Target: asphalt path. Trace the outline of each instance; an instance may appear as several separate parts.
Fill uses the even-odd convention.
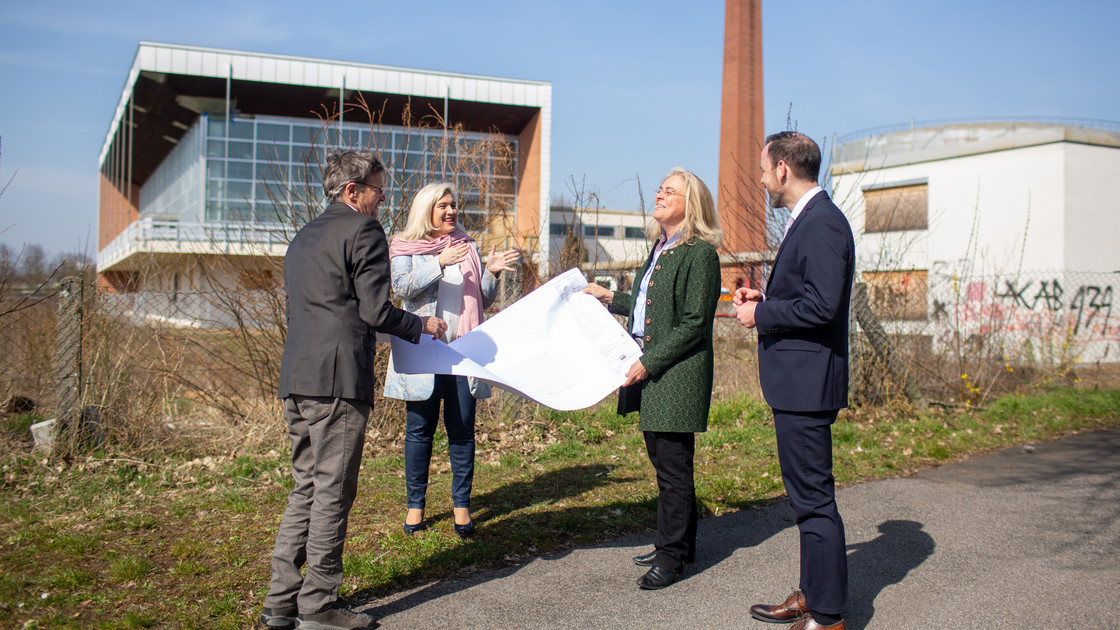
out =
[[[1025,447],[1017,447],[923,471],[906,478],[881,480],[840,489],[837,500],[847,531],[851,604],[846,623],[851,630],[893,629],[1062,628],[1120,629],[1120,432],[1118,428]],[[378,618],[383,629],[473,628],[522,629],[785,628],[752,620],[746,612],[752,603],[779,603],[797,585],[798,541],[791,508],[784,502],[700,521],[698,558],[680,581],[660,591],[641,591],[634,582],[645,571],[631,563],[631,556],[651,550],[650,536],[634,537],[533,560],[522,565],[439,581],[363,604],[360,608]]]

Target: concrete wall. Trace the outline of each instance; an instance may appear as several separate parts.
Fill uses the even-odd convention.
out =
[[[861,173],[834,175],[835,199],[848,216],[856,235],[859,269],[925,269],[959,274],[971,266],[972,273],[1002,273],[1016,269],[1053,270],[1066,268],[1066,250],[1082,246],[1067,239],[1066,202],[1067,143],[1022,148],[865,171]],[[929,230],[864,234],[863,188],[924,180],[928,186]]]
[[[844,147],[850,160],[833,165],[834,198],[849,217],[857,239],[857,271],[928,270],[927,316],[886,322],[889,332],[932,337],[934,351],[949,351],[963,340],[986,339],[986,349],[998,348],[1004,361],[1030,365],[1120,361],[1120,317],[1112,312],[1113,295],[1120,286],[1120,251],[1114,244],[1120,229],[1120,204],[1108,187],[1120,172],[1120,148],[1067,137],[1058,141],[997,147],[984,152],[968,142],[895,156],[880,148],[861,161],[854,160],[856,142]],[[928,230],[864,234],[864,188],[924,182],[928,185]],[[900,295],[910,295],[903,287],[896,287]],[[1078,131],[1065,128],[1066,137]]]
[[[1120,271],[1120,249],[1117,245],[1117,239],[1120,234],[1120,198],[1116,194],[1114,188],[1120,175],[1120,149],[1082,144],[1067,143],[1062,145],[1065,155],[1065,220],[1063,228],[1067,245],[1065,249],[1064,268],[1072,270],[1109,272]]]

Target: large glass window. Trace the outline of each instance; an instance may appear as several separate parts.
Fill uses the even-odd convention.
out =
[[[231,180],[247,180],[253,178],[253,163],[244,161],[230,160],[226,162],[227,166],[227,170],[223,177]],[[222,177],[222,173],[219,171],[218,177]]]
[[[247,221],[253,223],[272,223],[284,220],[283,203],[302,216],[313,216],[322,205],[321,172],[326,152],[335,147],[375,150],[388,168],[388,195],[381,208],[382,221],[390,230],[418,188],[433,181],[453,181],[458,185],[464,225],[471,229],[486,229],[495,215],[513,212],[516,203],[517,137],[475,133],[455,133],[447,137],[443,129],[410,128],[382,125],[372,131],[367,123],[333,123],[325,127],[299,119],[260,116],[249,119],[238,119],[228,126],[222,121],[207,121],[204,148],[206,183],[205,221]]]

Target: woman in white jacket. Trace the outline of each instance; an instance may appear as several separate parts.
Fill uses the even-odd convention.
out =
[[[441,181],[423,187],[414,198],[405,228],[394,238],[390,246],[392,289],[402,300],[402,308],[420,316],[438,315],[449,323],[443,341],[448,343],[468,332],[483,321],[483,311],[496,297],[498,275],[518,259],[517,251],[491,252],[484,269],[475,241],[459,227],[455,185]],[[433,439],[442,402],[452,474],[452,493],[455,531],[461,536],[471,535],[473,523],[470,513],[470,498],[473,481],[475,443],[474,428],[476,399],[490,397],[490,386],[486,383],[462,376],[425,374],[409,375],[396,373],[390,356],[384,396],[406,400],[405,474],[408,512],[404,524],[405,531],[411,534],[424,528],[424,510]]]

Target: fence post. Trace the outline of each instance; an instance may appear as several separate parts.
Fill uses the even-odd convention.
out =
[[[920,409],[924,410],[928,408],[928,401],[910,379],[908,374],[892,351],[889,338],[870,306],[867,293],[867,283],[856,283],[853,288],[852,301],[852,309],[859,324],[876,354],[885,364],[889,374],[901,385],[907,398]]]
[[[504,271],[499,279],[499,293],[497,301],[501,308],[505,308],[522,297],[523,284],[522,277],[522,265],[515,263],[510,270]]]
[[[80,438],[82,423],[81,403],[82,399],[82,331],[84,283],[82,277],[67,277],[60,281],[60,299],[57,329],[56,365],[55,369],[56,381],[55,395],[56,401],[55,450],[65,453],[71,453]]]

